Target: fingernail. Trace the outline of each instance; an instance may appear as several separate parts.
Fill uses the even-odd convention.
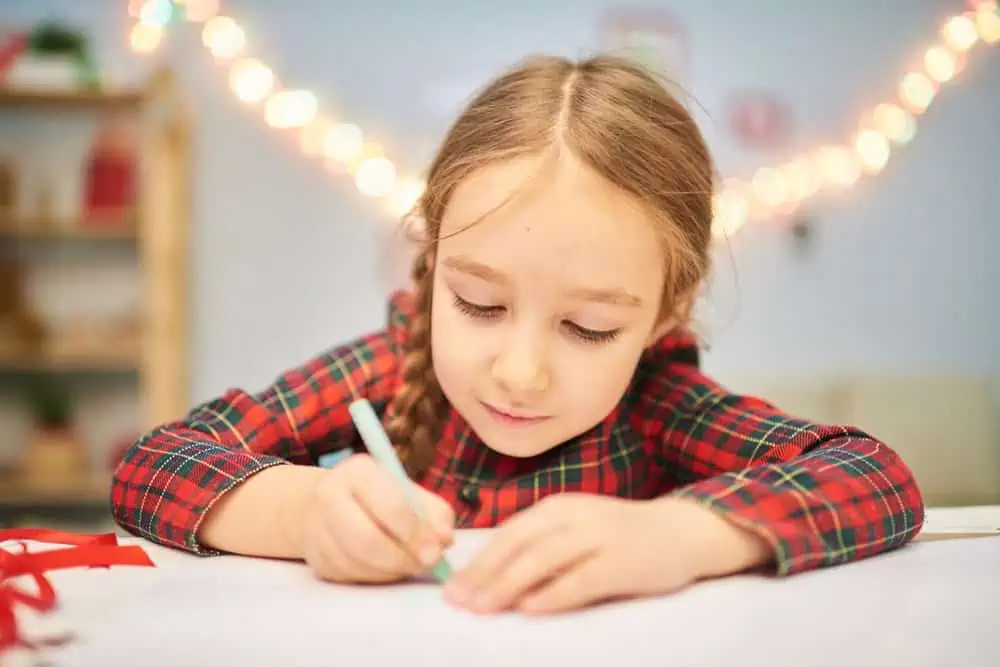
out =
[[[463,606],[467,601],[469,596],[466,590],[458,583],[453,580],[445,584],[445,595],[451,602],[459,606]]]
[[[472,607],[478,611],[491,611],[494,606],[494,599],[488,594],[479,594],[473,599]]]
[[[429,544],[421,547],[418,554],[420,562],[425,566],[433,566],[439,558],[438,547]]]

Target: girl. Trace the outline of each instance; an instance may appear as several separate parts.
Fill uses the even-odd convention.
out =
[[[413,270],[415,294],[391,297],[387,327],[318,356],[255,395],[236,388],[147,434],[130,448],[115,475],[111,499],[117,522],[135,534],[198,554],[234,553],[305,560],[323,580],[384,583],[426,571],[452,539],[452,528],[499,527],[481,553],[444,587],[449,601],[472,610],[553,612],[616,597],[664,594],[701,579],[763,567],[781,576],[859,559],[902,546],[916,535],[923,522],[923,502],[910,470],[889,447],[856,428],[808,423],[755,398],[733,395],[699,371],[696,342],[688,330],[691,308],[709,262],[714,167],[702,135],[682,105],[646,73],[627,61],[601,56],[575,63],[552,57],[532,58],[489,84],[453,124],[429,171],[427,187],[416,212],[427,238]],[[367,397],[378,409],[431,518],[421,524],[386,473],[364,454],[355,454],[329,471],[316,465],[319,456],[336,450],[364,452],[346,409],[356,397]]]

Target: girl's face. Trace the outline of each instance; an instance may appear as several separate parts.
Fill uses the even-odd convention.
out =
[[[644,347],[658,337],[664,270],[661,243],[650,220],[628,196],[607,183],[574,158],[566,155],[542,165],[541,158],[521,159],[483,169],[465,180],[454,194],[442,224],[433,288],[432,349],[435,372],[445,395],[488,447],[515,458],[535,456],[593,427],[608,415],[624,393]]]

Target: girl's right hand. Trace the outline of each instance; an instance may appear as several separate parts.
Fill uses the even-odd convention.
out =
[[[453,510],[442,498],[414,484],[422,509],[422,518],[410,507],[396,480],[368,454],[352,455],[318,478],[308,494],[303,516],[302,541],[304,559],[320,579],[346,583],[384,583],[401,580],[429,570],[452,542],[455,520]]]

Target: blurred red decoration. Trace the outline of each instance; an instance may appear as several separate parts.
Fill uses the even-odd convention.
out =
[[[126,117],[116,115],[105,118],[98,129],[86,163],[84,219],[87,226],[96,227],[121,226],[127,222],[135,197],[137,171],[134,123]]]
[[[87,534],[64,532],[41,528],[0,529],[0,655],[12,648],[36,648],[35,642],[21,634],[17,621],[17,608],[22,606],[40,612],[49,612],[56,608],[58,603],[56,591],[46,576],[46,572],[70,568],[108,567],[112,565],[124,565],[154,567],[154,563],[139,545],[119,545],[115,534]],[[29,552],[25,544],[29,541],[60,545],[65,548],[49,549],[35,553]],[[32,579],[34,585],[25,590],[14,582],[23,576]],[[9,547],[17,545],[17,551],[11,551]]]
[[[24,51],[27,45],[27,32],[24,30],[0,26],[0,79],[3,79],[7,71]]]

